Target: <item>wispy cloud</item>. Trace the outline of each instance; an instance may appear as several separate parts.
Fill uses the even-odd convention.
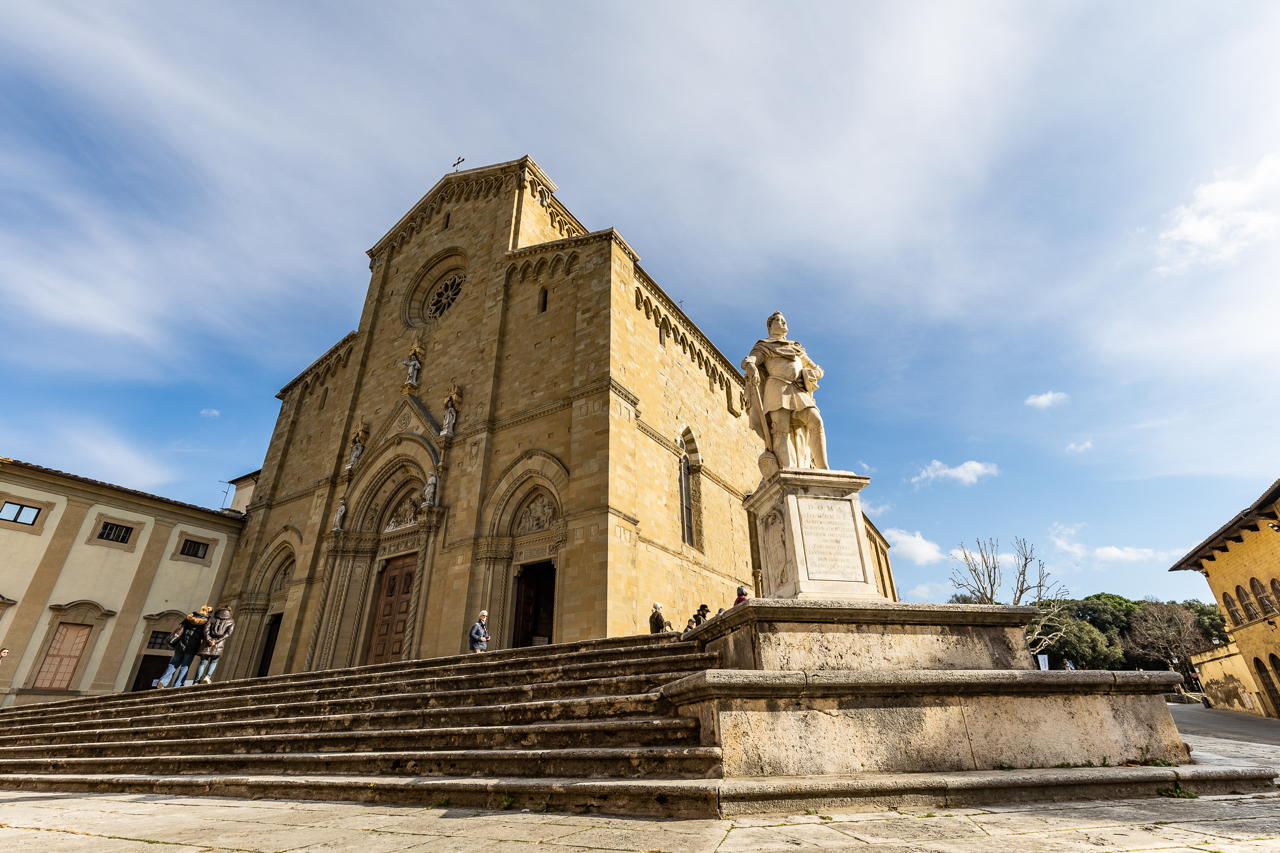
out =
[[[954,588],[948,582],[924,582],[914,586],[906,591],[906,597],[915,601],[938,602],[945,601],[954,592]]]
[[[864,500],[862,504],[863,511],[868,515],[874,517],[878,517],[890,511],[894,506],[890,503],[875,504]]]
[[[1083,524],[1067,525],[1056,522],[1050,528],[1051,540],[1056,548],[1072,557],[1079,559],[1091,559],[1095,561],[1107,563],[1130,563],[1161,562],[1175,559],[1184,553],[1184,549],[1157,549],[1146,547],[1103,545],[1095,547],[1088,546],[1078,541],[1077,537]]]
[[[1280,153],[1270,153],[1262,158],[1253,168],[1235,177],[1224,175],[1195,189],[1191,203],[1175,208],[1167,217],[1169,227],[1158,236],[1158,251],[1162,261],[1159,271],[1166,274],[1175,273],[1197,264],[1217,264],[1231,261],[1252,246],[1280,237]]]
[[[1033,394],[1028,396],[1024,401],[1024,405],[1034,408],[1045,409],[1064,404],[1069,400],[1069,395],[1063,392],[1053,391],[1052,390],[1039,394]]]
[[[902,558],[919,565],[926,565],[942,561],[947,558],[939,546],[923,537],[920,531],[911,532],[895,528],[891,528],[884,531],[884,535],[894,550],[893,556]]]
[[[1069,453],[1083,453],[1093,449],[1094,445],[1092,439],[1087,439],[1081,442],[1071,442],[1066,445],[1065,451]]]
[[[983,477],[997,476],[1000,472],[997,464],[970,460],[955,466],[948,466],[939,460],[934,459],[909,480],[914,484],[927,483],[936,480],[951,480],[967,486],[975,485]]]
[[[200,417],[205,418],[212,419],[220,417],[221,411],[215,408],[202,408],[199,413]]]

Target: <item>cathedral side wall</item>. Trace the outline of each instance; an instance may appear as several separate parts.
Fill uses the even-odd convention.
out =
[[[720,360],[693,326],[668,307],[668,301],[625,252],[615,247],[612,295],[611,371],[615,380],[635,397],[634,402],[616,394],[611,409],[611,503],[628,516],[611,518],[609,633],[620,634],[646,632],[650,602],[663,603],[667,617],[678,630],[699,604],[706,603],[713,613],[732,604],[737,584],[753,587],[747,518],[741,499],[759,481],[757,440],[741,410],[741,383],[733,367]],[[681,455],[690,453],[694,544],[685,541],[681,496]]]

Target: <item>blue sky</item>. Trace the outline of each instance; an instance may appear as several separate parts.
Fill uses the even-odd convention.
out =
[[[873,474],[864,499],[891,541],[900,589],[911,600],[945,600],[950,550],[976,536],[1028,537],[1073,593],[1207,597],[1201,577],[1163,569],[1280,477],[1280,334],[1280,103],[1280,7],[1273,3],[426,3],[26,3],[0,8],[0,383],[0,454],[216,507],[226,479],[259,466],[278,406],[273,393],[355,324],[369,275],[364,252],[462,154],[470,167],[532,154],[560,185],[560,197],[590,228],[619,227],[657,279],[732,359],[739,358],[777,307],[828,374],[820,393],[835,465]]]

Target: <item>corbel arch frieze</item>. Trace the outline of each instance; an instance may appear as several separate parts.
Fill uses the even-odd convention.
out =
[[[564,515],[559,499],[569,482],[569,470],[557,457],[543,450],[529,450],[512,462],[497,480],[486,501],[482,517],[481,529],[487,531],[489,536],[504,536],[508,534],[515,514],[531,491],[540,486],[545,488],[556,502],[559,515]]]

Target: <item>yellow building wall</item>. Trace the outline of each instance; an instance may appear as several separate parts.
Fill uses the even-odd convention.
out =
[[[1264,699],[1250,668],[1241,654],[1236,643],[1232,642],[1209,651],[1192,656],[1191,660],[1196,670],[1205,693],[1214,707],[1265,715]]]

